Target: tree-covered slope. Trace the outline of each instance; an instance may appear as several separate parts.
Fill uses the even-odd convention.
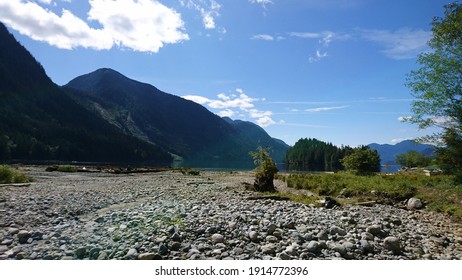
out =
[[[25,160],[65,160],[88,161],[112,161],[171,160],[171,156],[160,148],[132,137],[120,133],[117,128],[111,125],[97,115],[87,110],[77,103],[49,79],[43,68],[34,58],[8,31],[0,22],[0,161],[12,159]]]
[[[215,115],[199,104],[161,91],[151,85],[139,82],[128,78],[114,70],[105,68],[77,77],[64,86],[65,90],[72,94],[76,100],[87,108],[99,114],[109,122],[115,125],[125,133],[158,145],[169,151],[186,159],[207,160],[238,160],[251,161],[248,151],[253,151],[260,145],[265,145],[271,142],[269,136],[259,142],[251,135],[255,129],[255,125],[248,129],[244,129]]]

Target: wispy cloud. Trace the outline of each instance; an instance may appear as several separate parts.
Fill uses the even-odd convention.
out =
[[[271,111],[260,110],[255,108],[255,102],[265,101],[263,99],[248,97],[243,90],[238,88],[235,93],[229,94],[221,93],[217,95],[217,99],[210,99],[202,96],[192,95],[187,95],[182,97],[215,110],[220,117],[243,116],[250,119],[262,127],[266,127],[276,123],[271,117],[274,113]]]
[[[275,38],[271,35],[265,34],[258,34],[251,37],[252,40],[256,40],[271,41],[275,40],[273,39]]]
[[[220,12],[221,6],[217,1],[213,0],[206,1],[202,0],[180,0],[180,4],[184,7],[186,7],[197,11],[201,13],[203,24],[205,29],[216,29],[215,19],[220,16]]]
[[[287,36],[303,39],[314,39],[318,40],[319,47],[315,54],[309,56],[309,62],[314,63],[328,57],[327,49],[334,40],[346,40],[352,37],[348,34],[342,34],[333,32],[326,30],[328,31],[316,32],[289,32]]]
[[[359,30],[363,37],[363,38],[369,41],[375,42],[382,45],[382,53],[388,57],[395,60],[411,59],[416,57],[420,53],[428,49],[427,42],[431,39],[432,33],[429,31],[425,31],[421,29],[414,30],[409,28],[402,28],[394,31],[388,30]]]
[[[348,107],[350,106],[346,105],[344,106],[340,106],[326,107],[322,107],[310,108],[303,110],[306,112],[311,112],[315,113],[316,112],[320,112],[336,110],[343,109]]]
[[[327,57],[328,56],[327,52],[322,52],[319,50],[317,50],[314,56],[310,56],[309,58],[309,62],[312,63],[314,63],[319,61]]]
[[[324,47],[328,47],[332,41],[344,41],[352,38],[350,34],[334,32],[333,31],[325,30],[326,31],[316,32],[290,32],[289,31],[288,36],[293,37],[304,39],[318,39],[318,43]]]
[[[271,0],[249,0],[250,3],[254,4],[258,4],[262,6],[262,7],[266,9],[266,6],[270,4],[273,4],[273,1]]]
[[[142,52],[151,52],[155,53],[166,44],[174,44],[190,39],[184,31],[184,24],[181,18],[180,14],[157,1],[143,0],[89,0],[90,9],[86,20],[74,15],[71,11],[63,9],[61,16],[34,2],[19,0],[0,0],[0,20],[22,34],[35,40],[45,42],[58,48],[69,49],[80,47],[102,50],[110,49],[115,46]],[[87,21],[96,21],[103,27],[99,29],[90,27]]]

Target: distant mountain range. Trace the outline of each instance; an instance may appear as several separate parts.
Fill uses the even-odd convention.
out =
[[[280,162],[289,146],[280,140],[271,138],[262,128],[252,123],[221,118],[197,103],[163,92],[151,85],[132,80],[111,69],[100,69],[74,79],[62,87],[56,86],[46,74],[43,68],[24,47],[20,45],[8,31],[4,25],[0,23],[0,122],[0,161],[15,159],[20,160],[48,160],[117,162],[156,161],[171,162],[173,158],[182,158],[192,160],[244,160],[252,161],[248,153],[255,150],[259,145],[271,147],[273,159]]]
[[[386,164],[391,165],[396,164],[395,160],[396,156],[402,154],[406,153],[410,151],[416,151],[424,154],[428,156],[434,156],[434,151],[436,147],[432,145],[426,144],[421,144],[411,140],[406,140],[401,142],[394,145],[386,144],[378,144],[374,143],[366,145],[375,151],[376,149],[380,156],[382,165]]]

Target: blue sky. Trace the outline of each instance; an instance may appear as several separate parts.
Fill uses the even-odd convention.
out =
[[[416,60],[418,53],[429,50],[426,43],[431,37],[431,23],[433,16],[443,16],[443,6],[450,1],[438,0],[176,0],[0,0],[0,19],[23,45],[40,61],[53,81],[61,85],[80,75],[105,67],[112,68],[131,78],[154,85],[161,90],[198,102],[218,115],[255,122],[263,127],[271,135],[293,145],[299,138],[310,137],[334,143],[354,146],[372,143],[392,143],[428,134],[432,131],[419,131],[416,126],[400,122],[401,118],[409,116],[412,99],[409,89],[404,86],[407,74],[418,67]]]

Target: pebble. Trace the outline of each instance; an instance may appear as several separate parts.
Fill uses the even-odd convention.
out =
[[[0,211],[0,259],[137,259],[141,260],[182,259],[233,259],[237,260],[256,259],[266,260],[275,259],[287,260],[300,259],[376,259],[380,260],[397,259],[462,259],[462,227],[443,215],[424,211],[409,211],[388,205],[377,205],[366,207],[347,205],[330,209],[313,207],[289,201],[263,200],[248,200],[254,193],[245,191],[240,183],[254,181],[249,173],[201,172],[200,176],[187,176],[174,172],[166,172],[130,175],[95,173],[73,174],[71,182],[67,174],[42,173],[37,169],[31,168],[38,181],[26,190],[20,188],[0,189],[0,197],[4,197],[4,211]]]

